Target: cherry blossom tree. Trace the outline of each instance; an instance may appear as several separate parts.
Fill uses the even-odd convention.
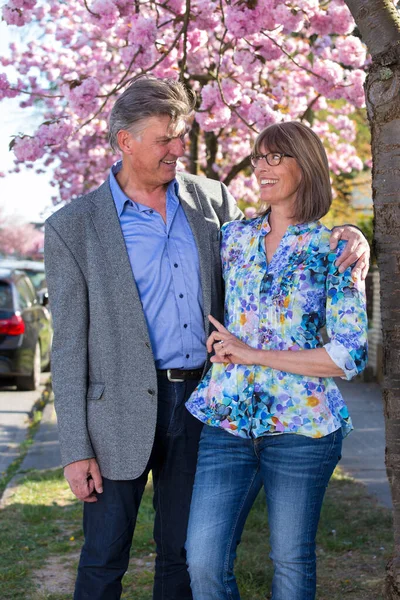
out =
[[[3,18],[10,26],[34,28],[35,37],[22,49],[11,43],[9,57],[1,59],[3,67],[15,66],[18,76],[13,79],[6,68],[0,74],[0,98],[18,97],[22,107],[34,106],[42,111],[44,121],[32,135],[17,135],[12,143],[17,169],[23,164],[42,170],[54,168],[54,184],[59,190],[54,202],[67,201],[100,183],[114,159],[107,145],[107,116],[115,98],[134,76],[143,73],[180,78],[198,94],[198,103],[184,163],[187,170],[223,180],[237,198],[252,202],[257,200],[248,159],[250,144],[256,133],[267,125],[277,121],[295,119],[310,123],[326,144],[333,174],[360,170],[364,166],[355,149],[356,126],[351,114],[364,104],[363,84],[365,79],[366,48],[359,38],[351,14],[343,0],[200,0],[71,0],[67,1],[10,0],[3,6]]]
[[[12,256],[16,258],[25,258],[36,257],[43,248],[44,236],[42,232],[38,230],[30,223],[24,223],[14,218],[5,216],[0,210],[0,255],[8,256]]]
[[[381,282],[381,309],[383,332],[383,395],[386,426],[386,466],[392,493],[394,521],[394,556],[388,565],[385,596],[388,600],[400,600],[400,451],[399,447],[400,433],[400,324],[399,320],[400,264],[399,236],[400,232],[400,200],[399,196],[400,182],[400,14],[389,0],[346,0],[372,56],[372,61],[365,87],[368,115],[371,127],[373,164],[373,193],[375,224],[375,239]]]

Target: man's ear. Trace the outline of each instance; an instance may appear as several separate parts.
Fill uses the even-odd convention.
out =
[[[120,130],[117,134],[117,139],[118,145],[122,153],[129,154],[129,156],[132,152],[132,145],[134,141],[134,139],[132,135],[126,130]]]

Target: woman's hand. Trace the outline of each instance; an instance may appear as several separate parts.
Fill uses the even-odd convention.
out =
[[[230,333],[220,322],[209,314],[208,319],[213,324],[217,331],[212,332],[207,341],[207,349],[210,353],[213,349],[216,354],[209,359],[214,363],[224,363],[243,364],[248,365],[257,364],[257,351],[246,344]]]

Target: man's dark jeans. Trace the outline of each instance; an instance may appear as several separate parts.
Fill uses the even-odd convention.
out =
[[[157,427],[153,451],[146,469],[142,476],[134,480],[115,481],[103,479],[104,490],[96,503],[85,503],[83,520],[85,539],[78,570],[74,600],[116,600],[120,598],[122,589],[121,580],[128,566],[130,548],[139,507],[150,469],[153,475],[155,516],[154,535],[156,550],[155,577],[153,600],[192,600],[184,547],[197,457],[198,442],[202,426],[185,408],[184,404],[198,382],[171,383],[164,377],[158,376],[158,410]]]

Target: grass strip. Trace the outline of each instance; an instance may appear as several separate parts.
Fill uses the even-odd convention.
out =
[[[1,498],[7,485],[18,472],[21,465],[29,449],[33,442],[41,421],[44,408],[50,399],[52,394],[51,380],[49,379],[46,383],[39,399],[34,404],[28,415],[29,422],[25,439],[19,446],[19,455],[8,467],[5,472],[0,475],[0,497]]]
[[[9,504],[0,513],[0,584],[3,600],[66,600],[71,598],[75,571],[83,539],[81,527],[81,503],[74,498],[63,478],[62,471],[58,469],[46,472],[30,472],[19,484]],[[379,600],[383,598],[382,589],[386,563],[392,551],[392,534],[391,511],[380,506],[366,494],[365,488],[337,469],[328,489],[318,534],[318,600]],[[242,600],[265,600],[270,597],[272,567],[269,558],[267,515],[263,495],[260,494],[250,514],[239,549],[236,569]],[[145,492],[138,520],[131,556],[130,568],[124,578],[124,590],[122,598],[126,600],[151,600],[155,545],[152,537],[153,517],[151,482]]]

